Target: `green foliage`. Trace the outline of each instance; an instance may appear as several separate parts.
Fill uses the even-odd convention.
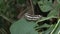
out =
[[[60,34],[59,30],[60,32],[60,18],[54,28],[50,34]]]
[[[48,34],[51,33],[51,34],[57,34],[60,33],[60,25],[59,25],[60,24],[60,19],[58,18],[59,17],[58,14],[59,14],[59,9],[60,9],[60,0],[57,0],[58,4],[53,8],[53,3],[52,3],[52,0],[33,0],[33,4],[36,5],[36,3],[38,3],[40,9],[40,7],[43,12],[47,12],[50,11],[50,13],[48,14],[47,17],[42,17],[42,18],[40,18],[40,19],[34,22],[34,21],[28,21],[28,20],[26,20],[25,18],[23,18],[13,23],[13,21],[15,21],[18,13],[17,13],[17,10],[16,10],[17,9],[16,6],[17,4],[22,5],[26,3],[26,0],[16,0],[17,3],[15,4],[15,1],[14,0],[0,0],[0,28],[2,30],[2,32],[4,31],[5,33],[2,34],[5,34],[7,31],[4,30],[9,29],[5,27],[5,25],[8,26],[8,24],[5,24],[7,20],[8,23],[10,22],[13,23],[10,28],[10,32],[11,32],[11,34],[38,34],[38,32],[39,30],[43,30],[42,32],[42,34]],[[37,25],[38,22],[42,23],[43,21],[51,19],[51,18],[56,18],[59,19],[58,21],[57,24],[53,24],[53,25],[52,24],[50,25],[45,23],[39,26],[39,25]],[[44,31],[42,28],[49,28],[48,29]],[[38,29],[38,31],[34,29]],[[11,20],[13,20],[12,22]],[[37,28],[36,26],[38,26]],[[10,20],[10,19],[12,19]],[[41,28],[39,29],[39,28]],[[49,23],[49,22],[48,22]],[[35,27],[36,27],[36,28]],[[2,28],[2,29],[1,28]],[[40,33],[41,33],[41,32]]]
[[[5,0],[0,0],[1,1],[0,4],[0,17],[2,15],[6,16],[6,17],[11,19],[14,18],[17,14],[17,13],[14,7],[11,6],[13,6],[12,2],[14,2],[10,0],[5,2]]]
[[[9,27],[11,22],[12,23],[14,21],[14,17],[17,15],[17,13],[14,7],[11,7],[11,4],[14,4],[12,3],[12,0],[0,0],[0,34],[9,34]],[[12,6],[14,6],[12,5]],[[11,4],[10,4],[11,3]],[[12,21],[11,20],[12,20]]]
[[[60,5],[60,0],[58,0],[57,1]]]
[[[47,15],[49,16],[53,16],[57,17],[57,16],[59,12],[58,10],[54,9]]]
[[[23,4],[27,1],[25,0],[17,0],[18,3]]]
[[[29,21],[28,21],[24,18],[23,18],[20,20],[19,20],[11,25],[10,30],[11,34],[37,34],[39,33],[34,30],[37,29],[39,30],[37,31],[42,30],[43,30],[42,33],[43,34],[58,34],[60,28],[59,24],[58,24],[60,20],[58,20],[57,24],[51,24],[51,25],[44,23],[44,24],[37,27],[38,28],[33,28],[38,25],[36,25],[39,21],[40,23],[46,20],[52,19],[53,18],[57,18],[58,19],[59,10],[58,10],[60,7],[59,8],[60,4],[58,4],[53,8],[52,4],[53,5],[52,1],[53,2],[52,0],[47,1],[49,0],[38,0],[40,1],[36,0],[33,0],[33,4],[34,4],[38,3],[39,7],[39,9],[40,7],[43,12],[47,12],[50,11],[50,12],[47,17],[43,17],[36,21],[37,22]],[[48,29],[44,31],[42,28],[48,28]],[[25,2],[22,0],[22,4],[23,3]],[[48,21],[48,23],[49,23],[49,22]],[[41,33],[41,32],[40,31],[40,33]]]
[[[40,7],[43,12],[46,12],[52,9],[52,0],[47,1],[49,0],[42,0],[38,2],[39,7]]]
[[[48,34],[52,31],[55,26],[56,25],[51,25],[47,30],[42,33],[44,34]]]
[[[37,30],[36,32],[34,28],[37,24],[36,23],[32,21],[33,22],[28,22],[27,20],[23,18],[23,19],[16,21],[18,22],[13,23],[10,29],[11,33],[12,34],[38,34],[38,33]]]

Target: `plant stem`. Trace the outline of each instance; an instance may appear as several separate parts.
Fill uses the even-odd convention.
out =
[[[34,9],[32,0],[30,0],[32,11],[32,15],[34,15]]]
[[[11,23],[14,21],[10,19],[9,19],[3,15],[1,14],[0,16],[6,20]]]
[[[60,19],[59,19],[56,25],[50,34],[53,34],[56,29],[58,26],[60,22]]]
[[[58,18],[54,16],[50,16],[50,17],[45,18],[37,21],[36,23],[40,22],[53,18]]]

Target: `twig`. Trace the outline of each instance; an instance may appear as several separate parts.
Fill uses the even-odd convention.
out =
[[[1,14],[0,16],[6,20],[11,23],[14,21]]]
[[[34,15],[34,9],[32,0],[30,0],[32,11],[33,14],[31,15]]]
[[[19,14],[17,17],[17,18],[21,18],[23,15],[24,14],[30,9],[32,8],[28,7],[20,13]]]

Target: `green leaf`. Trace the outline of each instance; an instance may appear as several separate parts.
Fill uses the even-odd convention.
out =
[[[55,26],[56,25],[51,25],[47,30],[42,33],[44,34],[48,34],[52,31]]]
[[[36,23],[31,21],[32,22],[27,21],[26,19],[22,18],[22,19],[12,24],[12,27],[11,25],[10,30],[11,34],[38,34],[37,30],[36,32],[34,28],[37,24]]]
[[[45,25],[44,23],[41,27],[40,25],[41,28],[46,27],[50,27],[50,25],[49,25],[45,23]]]
[[[44,27],[48,28],[52,25],[49,25],[45,23],[45,24],[42,25],[36,28],[37,29],[44,28]]]
[[[52,9],[52,1],[51,0],[47,1],[49,0],[43,0],[45,1],[42,0],[38,2],[39,7],[40,7],[43,12],[47,12]]]
[[[54,16],[58,17],[59,14],[60,4],[57,4],[55,7],[55,9],[54,7],[48,15],[48,18],[50,16]]]
[[[53,9],[48,15],[48,17],[51,16],[58,16],[59,11],[57,9]]]
[[[57,1],[60,5],[60,0],[58,0]]]

